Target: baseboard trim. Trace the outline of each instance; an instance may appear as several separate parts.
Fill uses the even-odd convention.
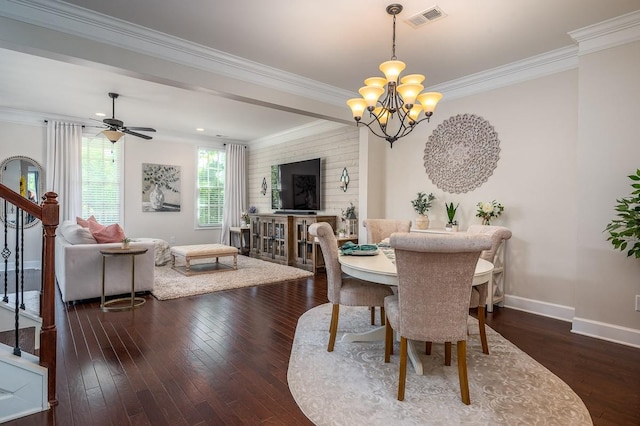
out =
[[[532,299],[509,295],[505,295],[504,306],[510,308],[543,316],[568,322],[572,322],[575,314],[575,310],[573,307],[555,304]]]
[[[635,329],[600,322],[577,317],[573,319],[571,332],[582,335],[637,348],[640,348],[640,331]]]
[[[40,270],[41,268],[41,262],[39,261],[25,261],[23,265],[25,271],[31,269]],[[7,271],[10,271],[15,272],[16,268],[15,267],[15,263],[11,264],[12,263],[8,263]]]
[[[620,326],[612,324],[595,321],[575,316],[575,308],[511,295],[505,295],[504,305],[505,307],[543,316],[568,322],[572,324],[571,332],[582,335],[628,346],[640,348],[640,330]]]

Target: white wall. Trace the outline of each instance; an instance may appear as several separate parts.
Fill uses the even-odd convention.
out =
[[[626,253],[615,251],[602,231],[615,214],[613,210],[618,198],[628,197],[632,190],[628,176],[640,168],[640,122],[637,115],[640,110],[640,41],[618,47],[581,56],[579,78],[580,97],[579,102],[579,137],[577,171],[577,235],[576,248],[578,263],[577,273],[576,312],[579,322],[573,326],[578,331],[588,334],[599,333],[603,323],[635,329],[640,343],[640,313],[634,310],[636,295],[640,294],[640,260],[626,257]]]
[[[475,217],[476,203],[497,199],[506,207],[503,216],[491,223],[507,226],[514,232],[508,244],[506,289],[508,306],[571,321],[575,332],[640,347],[640,314],[634,310],[635,295],[640,294],[640,261],[614,250],[603,230],[614,215],[615,200],[632,192],[628,176],[640,167],[639,123],[637,113],[640,107],[640,42],[632,42],[621,46],[581,56],[578,68],[493,90],[452,100],[444,100],[438,108],[431,124],[424,123],[409,136],[395,143],[392,150],[383,139],[377,143],[387,146],[384,160],[386,205],[385,218],[411,218],[415,216],[410,203],[418,191],[433,192],[437,198],[429,214],[433,227],[442,228],[446,220],[445,202],[461,203],[457,216],[462,230],[481,220]],[[492,176],[479,188],[463,194],[450,194],[439,189],[431,182],[424,169],[424,150],[428,137],[438,124],[452,116],[465,113],[481,116],[494,126],[500,141],[500,160]],[[375,160],[369,159],[368,168],[375,168]]]
[[[124,226],[126,234],[133,237],[150,237],[163,239],[174,245],[209,243],[220,243],[220,229],[196,229],[195,225],[196,221],[195,202],[196,192],[196,174],[197,148],[206,144],[197,144],[190,141],[174,141],[161,135],[157,135],[150,141],[132,137],[127,138],[124,142],[125,152],[125,161],[124,176],[125,182],[124,213]],[[162,164],[180,166],[181,176],[181,212],[142,212],[142,163]],[[210,143],[205,146],[224,148],[221,143]]]
[[[431,123],[423,123],[410,136],[395,143],[393,149],[387,149],[387,198],[386,213],[389,218],[414,218],[415,214],[410,203],[418,191],[433,192],[436,198],[429,213],[432,228],[443,228],[447,220],[445,202],[459,203],[457,215],[461,230],[482,221],[475,216],[477,202],[496,200],[506,206],[503,215],[491,223],[509,227],[514,233],[508,244],[506,291],[512,295],[570,307],[574,305],[574,291],[576,264],[574,244],[576,237],[575,208],[575,155],[577,132],[577,71],[567,71],[547,77],[451,101],[445,101],[439,105]],[[453,116],[466,113],[477,115],[490,122],[500,139],[500,159],[491,177],[478,188],[463,194],[446,193],[433,184],[426,173],[424,165],[424,151],[429,134],[443,121]]]
[[[9,123],[0,121],[0,132],[3,136],[0,146],[0,162],[10,157],[19,155],[29,157],[36,161],[44,168],[45,158],[45,154],[43,140],[45,136],[45,130],[44,123],[40,126]],[[25,248],[24,255],[25,267],[40,267],[42,240],[42,226],[33,226],[35,227],[25,229]],[[15,233],[9,230],[8,241],[11,250],[14,251],[15,241]],[[43,175],[41,178],[44,183],[45,178]],[[14,259],[12,255],[10,259]],[[43,194],[38,194],[39,197]]]

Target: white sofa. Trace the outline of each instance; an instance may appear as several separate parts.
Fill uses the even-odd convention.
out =
[[[71,221],[65,221],[59,226],[56,234],[55,255],[55,264],[56,280],[62,296],[62,301],[68,302],[101,297],[102,287],[102,258],[101,249],[113,247],[120,247],[121,243],[98,244],[87,229]],[[131,271],[132,265],[130,256],[110,256],[106,258],[105,275],[105,295],[109,296],[130,293],[131,289]],[[144,247],[149,249],[144,255],[135,256],[135,292],[149,291],[153,289],[155,262],[154,245],[153,241],[131,242],[131,247]]]

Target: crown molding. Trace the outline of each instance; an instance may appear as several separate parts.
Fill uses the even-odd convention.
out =
[[[428,91],[438,91],[444,94],[443,101],[464,97],[538,78],[548,75],[576,68],[578,65],[577,46],[568,46],[556,50],[471,75],[430,87]]]
[[[640,10],[627,14],[570,32],[569,33],[570,37],[579,45],[579,55],[587,54],[614,47],[631,42],[640,40]]]
[[[217,74],[334,105],[344,105],[344,100],[352,96],[351,92],[304,77],[210,48],[112,17],[62,2],[53,2],[49,0],[5,0],[0,3],[0,15],[5,17],[121,48]]]
[[[338,88],[301,76],[251,61],[118,19],[104,15],[60,1],[42,0],[2,0],[0,4],[0,15],[9,18],[121,48],[265,87],[337,106],[344,106],[345,100],[354,96],[353,92]],[[515,84],[578,67],[578,56],[630,42],[640,40],[640,10],[568,33],[579,46],[569,46],[430,87],[427,89],[441,92],[446,96],[443,102]]]

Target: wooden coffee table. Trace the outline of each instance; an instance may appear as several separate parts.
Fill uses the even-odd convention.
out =
[[[171,247],[172,267],[176,271],[188,276],[197,274],[209,273],[232,270],[237,270],[237,262],[238,248],[221,244],[202,244],[200,245],[193,245],[177,246]],[[233,266],[220,263],[218,258],[233,256]],[[215,258],[215,262],[207,263],[200,263],[192,265],[191,261],[195,259],[212,259]],[[176,266],[176,257],[184,258],[185,266]]]

